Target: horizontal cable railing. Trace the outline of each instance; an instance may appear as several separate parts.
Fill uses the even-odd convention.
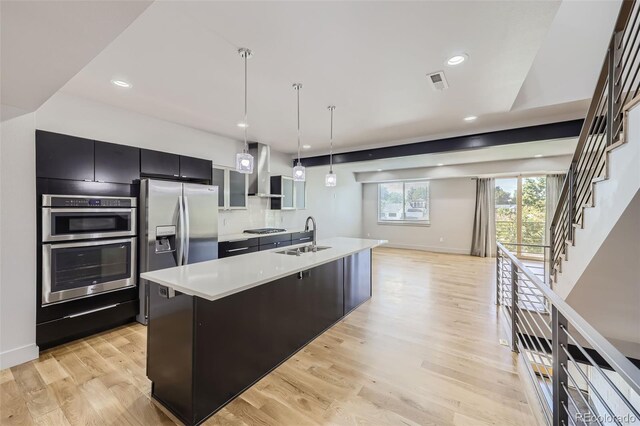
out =
[[[574,226],[581,226],[583,222],[583,208],[593,204],[593,183],[599,179],[606,177],[607,169],[607,149],[620,141],[623,133],[623,115],[625,106],[640,93],[640,4],[634,0],[623,0],[615,27],[589,109],[583,125],[569,170],[563,186],[551,225],[550,239],[551,251],[551,273],[555,279],[561,267],[562,255],[566,256],[567,246],[574,242]]]
[[[512,350],[522,354],[526,362],[526,368],[533,383],[546,420],[549,425],[609,425],[640,424],[640,369],[635,365],[589,324],[520,260],[502,244],[497,243],[497,303],[505,314],[510,325]]]
[[[502,245],[513,253],[542,281],[549,284],[549,277],[548,270],[550,262],[550,246],[541,244],[516,243],[510,242],[499,241]]]

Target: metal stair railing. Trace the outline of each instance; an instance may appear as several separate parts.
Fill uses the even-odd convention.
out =
[[[614,30],[589,109],[584,122],[566,179],[563,186],[551,225],[550,233],[551,259],[550,275],[553,280],[557,279],[557,273],[561,271],[563,258],[567,254],[568,244],[574,244],[574,226],[583,226],[583,208],[593,204],[593,184],[607,176],[607,153],[615,144],[623,142],[623,128],[625,108],[640,92],[640,3],[635,0],[623,0]]]
[[[614,425],[640,424],[640,401],[640,390],[640,369],[587,322],[533,272],[502,244],[497,242],[497,303],[505,315],[510,326],[512,351],[522,354],[530,378],[533,383],[547,423],[551,425]]]

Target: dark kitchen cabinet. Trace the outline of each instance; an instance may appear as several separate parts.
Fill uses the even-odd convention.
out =
[[[300,321],[304,330],[303,335],[314,337],[340,319],[344,314],[343,261],[341,260],[328,263],[299,273],[298,276],[305,290],[304,296],[298,305]]]
[[[282,234],[270,235],[259,237],[259,244],[261,245],[265,245],[278,242],[290,242],[291,240],[291,234],[289,233],[286,233]]]
[[[313,240],[313,236],[315,231],[304,231],[302,232],[295,232],[291,234],[292,245],[308,243],[311,243]]]
[[[130,184],[140,179],[140,149],[135,147],[96,141],[94,146],[95,152],[95,181],[102,182]]]
[[[255,252],[259,250],[259,238],[248,238],[246,239],[219,242],[218,246],[219,252],[219,258],[223,258]]]
[[[348,313],[370,298],[372,294],[371,281],[371,251],[363,251],[352,255],[344,259],[344,314]]]
[[[273,249],[290,246],[292,242],[288,241],[277,241],[279,242],[275,242],[266,244],[262,244],[259,246],[259,250],[262,251]]]
[[[177,178],[186,179],[194,181],[202,181],[211,182],[212,176],[212,161],[157,151],[142,149],[140,155],[140,174],[150,176],[162,176],[172,178]]]
[[[158,284],[151,283],[150,319],[148,330],[147,371],[152,383],[152,395],[186,424],[199,424],[341,318],[345,312],[344,293],[345,265],[349,264],[352,256],[324,264],[212,301],[183,294],[167,299],[158,296]],[[368,263],[355,261],[350,267],[366,267]],[[367,250],[353,256],[369,257],[371,251]],[[354,272],[353,277],[370,277],[367,273],[360,275]]]
[[[179,173],[181,178],[188,179],[206,181],[211,181],[212,176],[212,161],[208,160],[184,156],[179,156],[179,165],[180,169]]]
[[[295,209],[294,188],[294,182],[293,178],[286,176],[270,176],[271,194],[282,195],[282,197],[276,198],[275,197],[270,199],[270,208],[278,210],[291,210]]]
[[[94,181],[94,141],[87,139],[38,130],[36,132],[36,176],[40,178],[49,178],[88,181]]]
[[[140,152],[140,173],[144,175],[157,176],[180,177],[180,155],[151,150],[143,149]]]

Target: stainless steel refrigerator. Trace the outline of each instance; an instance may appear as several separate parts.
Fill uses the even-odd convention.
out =
[[[140,273],[217,259],[218,255],[218,187],[214,186],[147,179],[141,180],[140,196],[140,256],[139,269]],[[140,310],[137,320],[146,325],[148,316],[149,286],[148,281],[141,279],[139,282]]]

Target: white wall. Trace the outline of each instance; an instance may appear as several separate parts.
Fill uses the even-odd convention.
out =
[[[374,183],[364,184],[363,201],[363,235],[368,238],[387,239],[390,246],[441,252],[465,254],[470,253],[475,203],[475,181],[469,178],[455,178],[451,179],[439,179],[430,181],[430,226],[391,225],[378,224],[377,215],[378,185]]]
[[[0,369],[8,367],[37,357],[38,350],[35,344],[36,298],[36,237],[35,176],[35,114],[29,113],[0,123]]]
[[[173,123],[108,105],[62,93],[57,93],[36,111],[36,125],[38,129],[133,146],[210,159],[216,164],[234,165],[235,155],[242,147],[241,143],[232,139]]]
[[[334,171],[337,176],[337,187],[325,187],[325,176],[328,172],[328,166],[307,168],[306,174],[308,201],[308,210],[296,212],[297,216],[292,217],[294,221],[303,220],[309,215],[314,215],[318,225],[318,238],[327,238],[336,236],[357,237],[362,237],[362,218],[363,204],[362,185],[356,181],[353,173],[348,166],[334,166]]]

